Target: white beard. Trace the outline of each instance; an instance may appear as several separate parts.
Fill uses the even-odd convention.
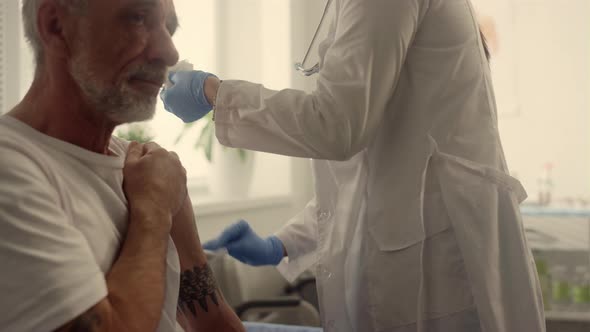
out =
[[[80,88],[86,99],[94,109],[102,114],[109,120],[117,124],[129,123],[148,120],[153,118],[156,109],[157,97],[150,97],[141,94],[133,90],[128,84],[126,79],[116,85],[106,84],[100,80],[89,64],[91,63],[90,57],[88,52],[81,51],[72,61],[70,65],[70,73]]]

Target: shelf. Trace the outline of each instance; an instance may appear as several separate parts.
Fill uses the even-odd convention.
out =
[[[548,217],[553,217],[576,218],[590,218],[590,209],[574,209],[570,208],[548,207],[543,207],[527,205],[523,205],[520,210],[523,216]]]
[[[546,311],[545,314],[546,320],[557,321],[583,322],[590,322],[590,311],[582,312],[576,312],[554,311]]]
[[[550,250],[559,250],[588,251],[590,247],[590,218],[586,219],[568,218],[549,216],[545,216],[523,215],[523,223],[530,246],[535,249]]]

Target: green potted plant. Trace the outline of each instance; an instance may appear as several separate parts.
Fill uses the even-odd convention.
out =
[[[176,140],[176,144],[184,137],[188,130],[192,129],[197,124],[203,124],[201,131],[194,145],[195,149],[203,151],[205,157],[211,166],[211,170],[209,180],[211,193],[215,196],[223,197],[240,198],[248,195],[253,173],[254,156],[253,152],[242,149],[231,148],[220,145],[215,136],[215,125],[210,112],[207,116],[198,121],[192,123],[186,124]]]
[[[206,158],[210,163],[213,161],[214,153],[214,145],[216,141],[215,132],[215,124],[212,117],[212,111],[210,113],[198,121],[186,124],[176,139],[175,144],[180,142],[188,130],[192,129],[196,123],[205,123],[194,145],[195,149],[200,150],[202,149]],[[241,161],[245,163],[250,155],[249,151],[242,149],[238,149],[225,147],[221,147],[223,151],[228,150],[235,151],[238,155]]]
[[[149,142],[153,140],[154,136],[149,128],[146,124],[140,123],[133,123],[128,125],[127,125],[122,129],[118,129],[116,133],[117,137],[124,139],[128,141],[136,141],[140,143],[145,143]]]

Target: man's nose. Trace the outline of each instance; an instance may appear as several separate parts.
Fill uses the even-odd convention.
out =
[[[164,27],[153,34],[150,43],[148,50],[148,55],[150,62],[162,62],[169,66],[173,66],[177,63],[179,59],[179,55],[177,50],[172,39],[170,32]]]

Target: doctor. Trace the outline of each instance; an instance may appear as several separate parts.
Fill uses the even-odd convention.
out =
[[[223,80],[202,71],[176,72],[171,78],[175,85],[161,94],[167,108],[186,122],[198,120],[214,108],[216,134],[222,145],[314,159],[315,198],[277,234],[265,239],[258,237],[244,220],[230,227],[205,248],[227,247],[231,255],[251,265],[275,264],[289,280],[309,269],[315,270],[324,331],[356,331],[533,332],[545,330],[542,300],[534,263],[525,238],[518,205],[527,196],[520,183],[509,176],[499,136],[496,108],[488,61],[470,0],[333,0],[336,16],[326,40],[320,45],[320,69],[316,90],[310,94],[294,90],[273,91],[252,82]]]

